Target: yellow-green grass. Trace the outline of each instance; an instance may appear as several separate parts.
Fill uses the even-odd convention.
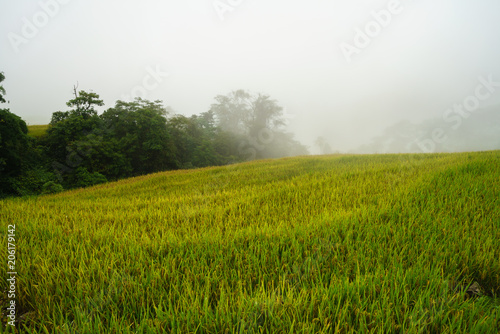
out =
[[[28,135],[33,136],[31,137],[39,138],[43,136],[46,132],[49,126],[50,125],[28,125]]]
[[[7,277],[7,225],[16,224],[17,287],[18,325],[26,333],[261,333],[366,333],[495,333],[499,332],[500,253],[500,151],[461,154],[334,156],[304,157],[246,163],[232,166],[160,173],[38,198],[10,199],[0,202],[2,238],[0,276]],[[466,299],[466,286],[475,281],[483,288],[483,295]],[[0,289],[7,290],[7,281],[2,279]],[[465,287],[455,292],[453,282]],[[4,293],[2,304],[9,300]]]

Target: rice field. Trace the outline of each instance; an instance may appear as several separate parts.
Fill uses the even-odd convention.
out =
[[[49,126],[50,125],[28,125],[28,135],[29,135],[35,138],[39,138],[43,136],[46,132]]]
[[[222,333],[500,333],[500,151],[471,153],[414,155],[342,155],[303,157],[251,162],[231,166],[159,173],[53,195],[0,201],[1,278],[2,333]],[[17,283],[16,292],[17,317],[15,330],[7,324],[7,253],[8,225],[15,225]]]

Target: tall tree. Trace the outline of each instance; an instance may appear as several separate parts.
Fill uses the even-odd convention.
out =
[[[7,194],[11,194],[15,192],[12,186],[12,179],[21,174],[24,161],[29,153],[30,145],[30,140],[27,134],[28,131],[26,123],[18,116],[10,112],[10,109],[0,109],[0,197]],[[0,102],[5,103],[4,95],[6,90],[0,85]],[[0,82],[4,82],[5,76],[0,72]]]
[[[168,131],[166,122],[167,110],[163,105],[161,101],[150,101],[138,98],[132,102],[117,101],[115,107],[111,108],[104,112],[101,118],[104,121],[107,133],[112,139],[116,145],[116,149],[123,153],[130,164],[135,175],[161,171],[178,167],[175,165],[174,152],[175,148],[173,145],[170,133]]]
[[[252,116],[247,125],[249,130],[249,136],[258,136],[260,131],[264,129],[276,130],[285,125],[282,115],[283,108],[279,106],[276,100],[271,100],[270,96],[266,95],[259,94],[256,98],[254,98],[251,104],[251,108],[252,110],[251,114]]]
[[[239,139],[238,148],[238,156],[248,160],[259,158],[266,158],[286,156],[290,156],[297,153],[302,154],[307,153],[307,149],[299,143],[293,140],[293,135],[285,132],[283,114],[283,109],[276,100],[271,99],[268,95],[259,94],[255,96],[242,90],[238,90],[232,92],[225,96],[220,95],[215,98],[217,103],[211,105],[211,111],[215,116],[217,125],[222,130],[240,136],[244,136],[244,139]]]
[[[218,130],[215,126],[212,112],[207,112],[200,115],[192,115],[190,118],[182,115],[176,115],[168,120],[167,125],[176,149],[176,159],[178,166],[182,168],[203,167],[224,164],[224,158],[215,150],[215,141],[217,137]]]
[[[66,103],[68,107],[73,107],[72,113],[76,115],[81,116],[85,118],[89,118],[93,116],[97,115],[96,106],[104,106],[103,100],[99,100],[99,95],[93,92],[87,92],[82,90],[79,92],[77,92],[77,86],[73,86],[74,94],[75,98],[70,100]]]
[[[12,113],[7,109],[0,109],[0,193],[11,193],[10,179],[16,177],[21,173],[23,164],[30,147],[29,138],[27,134],[28,130],[25,122],[18,116]]]
[[[74,86],[74,98],[70,100],[65,104],[73,109],[65,112],[59,111],[53,113],[52,118],[50,124],[54,125],[71,117],[80,117],[85,120],[97,116],[97,112],[96,107],[104,105],[103,100],[99,99],[99,95],[93,92],[87,92],[83,90],[77,92],[77,86]]]
[[[97,115],[96,106],[103,106],[103,101],[99,99],[99,95],[95,93],[82,91],[78,92],[74,86],[74,99],[72,99],[66,104],[73,109],[65,112],[55,112],[52,116],[50,126],[44,139],[44,145],[46,146],[48,156],[52,159],[54,168],[69,183],[64,186],[74,186],[72,183],[77,169],[81,167],[86,169],[91,173],[98,172],[98,170],[94,170],[96,165],[103,166],[96,161],[103,139],[103,126],[101,118]]]
[[[4,99],[4,95],[6,94],[6,92],[4,88],[3,85],[0,85],[0,103],[4,103],[7,101]],[[3,73],[4,72],[0,72],[0,83],[2,83],[4,81],[5,77]]]
[[[255,96],[243,90],[238,90],[232,92],[225,96],[219,94],[215,99],[217,103],[211,105],[211,111],[215,116],[217,120],[217,124],[222,130],[252,136],[257,136],[262,129],[277,130],[285,124],[282,117],[283,108],[279,106],[277,101],[272,99],[267,95],[259,94]]]
[[[223,95],[219,95],[215,97],[216,103],[211,105],[211,112],[213,112],[217,120],[217,124],[222,130],[242,134],[248,134],[248,124],[252,117],[252,96],[247,92],[243,90],[238,90],[232,92],[225,96]]]

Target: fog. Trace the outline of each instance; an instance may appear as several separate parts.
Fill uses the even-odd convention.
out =
[[[269,95],[285,108],[284,116],[291,132],[314,153],[324,153],[314,141],[321,136],[334,152],[419,152],[500,149],[500,24],[500,2],[496,0],[459,1],[401,0],[369,1],[335,0],[298,1],[226,0],[143,1],[117,0],[54,0],[2,2],[0,14],[0,70],[6,77],[4,84],[10,110],[30,124],[48,124],[53,112],[67,109],[65,103],[71,98],[73,86],[98,93],[106,104],[100,111],[113,106],[117,99],[131,100],[135,95],[152,100],[160,99],[179,114],[189,115],[207,112],[217,95],[240,89]],[[466,111],[454,108],[457,104],[465,104]],[[474,143],[466,139],[465,135],[474,137]]]

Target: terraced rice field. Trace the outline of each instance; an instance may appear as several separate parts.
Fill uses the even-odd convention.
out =
[[[31,137],[39,138],[43,136],[46,132],[49,126],[50,125],[29,125],[28,128],[28,135],[33,136]]]
[[[23,333],[430,333],[500,333],[500,151],[471,153],[419,155],[386,155],[305,157],[253,162],[223,167],[160,173],[48,196],[0,201],[2,245],[0,255],[4,262],[0,269],[2,292],[7,290],[7,225],[15,225],[17,285],[16,292],[17,318],[16,329]],[[2,296],[2,332],[13,332],[5,317],[8,300],[6,292]]]

